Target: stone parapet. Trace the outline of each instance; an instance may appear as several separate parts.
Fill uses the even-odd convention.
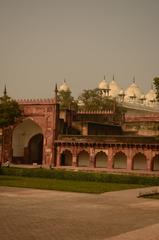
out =
[[[17,99],[16,102],[17,100],[18,104],[23,105],[50,105],[55,104],[55,100],[53,99]]]

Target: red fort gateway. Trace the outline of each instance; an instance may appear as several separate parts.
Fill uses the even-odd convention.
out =
[[[118,171],[122,172],[139,171],[149,172],[154,171],[159,171],[159,113],[157,108],[150,108],[150,106],[140,106],[136,103],[124,102],[127,111],[122,121],[115,123],[113,119],[115,112],[114,108],[103,111],[91,111],[83,112],[68,110],[60,110],[57,100],[57,89],[55,89],[55,97],[52,99],[29,99],[17,100],[23,111],[23,117],[15,126],[11,126],[5,129],[4,134],[0,157],[3,165],[7,161],[14,164],[24,164],[39,165],[43,167],[49,167],[104,171]]]

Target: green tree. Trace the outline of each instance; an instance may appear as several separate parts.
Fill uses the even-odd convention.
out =
[[[4,159],[4,152],[3,147],[4,149],[5,135],[5,128],[6,128],[16,123],[17,119],[21,116],[21,110],[17,102],[9,97],[7,94],[6,89],[6,87],[5,86],[4,94],[1,98],[0,96],[0,126],[2,135],[1,136],[0,140],[2,145],[1,155],[1,159],[0,166]]]
[[[101,111],[110,110],[114,111],[114,116],[112,120],[113,121],[115,122],[119,122],[123,121],[124,117],[124,115],[126,111],[123,107],[123,106],[118,104],[116,100],[107,96],[104,96],[100,91],[99,93],[99,89],[95,88],[97,89],[89,90],[83,90],[82,94],[78,97],[79,102],[81,103],[79,107],[80,110],[87,111]]]
[[[60,105],[60,108],[63,109],[70,109],[74,110],[77,109],[77,104],[75,100],[72,96],[70,91],[62,91],[64,90],[60,91],[59,90],[57,98]]]
[[[96,89],[90,90],[83,90],[82,94],[78,97],[79,102],[83,103],[79,106],[80,110],[90,111],[105,110],[112,109],[114,105],[114,100],[102,95],[97,88]]]
[[[156,94],[157,96],[156,97],[158,102],[159,100],[159,77],[155,77],[153,80],[153,84],[154,84],[156,90]]]
[[[16,122],[17,118],[21,116],[21,110],[17,102],[16,101],[11,99],[7,94],[5,88],[4,94],[1,98],[0,96],[0,128],[2,128],[6,127],[10,125],[12,125]]]

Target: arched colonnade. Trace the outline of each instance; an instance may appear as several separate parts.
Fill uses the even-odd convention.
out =
[[[124,170],[128,171],[132,170],[155,171],[159,171],[159,152],[154,153],[156,152],[149,151],[145,151],[141,149],[134,149],[136,150],[127,149],[121,150],[123,149],[115,149],[115,150],[112,148],[106,149],[80,148],[75,150],[74,148],[66,147],[62,147],[62,148],[58,146],[57,149],[57,159],[56,166],[59,167],[83,167],[88,168],[111,169]]]

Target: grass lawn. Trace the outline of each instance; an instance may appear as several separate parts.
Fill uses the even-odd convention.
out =
[[[52,190],[65,191],[73,192],[94,193],[102,193],[112,191],[116,191],[120,190],[136,188],[145,187],[145,185],[133,184],[129,184],[111,183],[93,182],[83,181],[63,180],[57,179],[37,178],[22,177],[12,176],[0,175],[0,186],[19,187],[29,188],[42,189]]]

